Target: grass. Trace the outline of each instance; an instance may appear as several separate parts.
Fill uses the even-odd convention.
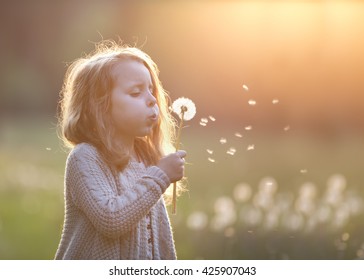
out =
[[[182,134],[183,148],[188,151],[186,173],[188,180],[189,192],[178,199],[177,215],[172,215],[171,220],[174,228],[177,251],[180,259],[332,259],[349,259],[362,258],[364,254],[364,241],[363,210],[359,207],[358,212],[347,212],[346,220],[339,226],[334,226],[335,222],[340,221],[340,212],[351,203],[348,199],[356,198],[360,206],[363,195],[362,184],[364,177],[361,173],[363,144],[359,138],[350,137],[334,142],[296,133],[267,134],[252,132],[243,134],[242,138],[234,137],[234,129],[220,128],[215,130],[195,126],[187,129]],[[63,219],[63,176],[66,152],[61,149],[52,121],[39,120],[30,122],[10,121],[2,123],[0,140],[0,259],[53,259],[59,241]],[[300,227],[293,229],[283,225],[293,217],[286,216],[294,211],[294,204],[304,183],[311,182],[316,186],[317,194],[314,202],[317,210],[322,209],[324,195],[327,189],[328,179],[334,174],[342,174],[346,181],[346,187],[341,194],[343,201],[339,206],[329,205],[329,218],[323,222],[318,222],[310,232],[306,230],[310,218],[301,213],[302,219]],[[254,199],[259,192],[259,185],[262,179],[267,177],[274,178],[278,188],[272,198],[273,206],[263,209],[255,206]],[[278,222],[270,229],[264,225],[269,214],[274,212],[281,204],[279,197],[291,197],[292,201],[290,207],[278,215]],[[235,186],[240,183],[249,184],[253,195],[244,202],[238,202],[233,195]],[[257,210],[262,218],[256,224],[250,224],[242,218],[248,211]],[[223,196],[232,203],[224,205],[222,214],[217,213],[215,202]],[[215,229],[213,225],[218,215],[227,215],[229,206],[233,217],[222,216],[223,225]],[[194,221],[195,228],[189,224],[192,215],[197,212],[202,219]],[[232,145],[238,151],[232,156],[225,153]],[[220,137],[226,137],[228,142],[222,146],[219,141]],[[249,144],[255,144],[255,149],[250,151],[246,149]],[[215,152],[210,156],[205,149],[210,149]],[[209,156],[217,161],[213,163],[207,160]]]

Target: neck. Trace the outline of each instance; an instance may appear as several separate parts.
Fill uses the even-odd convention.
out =
[[[121,148],[132,157],[136,157],[135,153],[134,144],[134,138],[130,138],[122,137],[119,136],[117,141],[120,143],[118,143]]]

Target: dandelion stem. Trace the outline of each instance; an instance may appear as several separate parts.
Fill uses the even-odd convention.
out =
[[[184,114],[186,111],[186,107],[182,106],[181,109],[181,116],[179,125],[177,133],[176,146],[176,153],[179,149],[180,143],[180,137],[183,125],[184,118]],[[177,182],[174,182],[173,186],[173,190],[172,207],[172,214],[176,214],[176,206],[177,188]]]

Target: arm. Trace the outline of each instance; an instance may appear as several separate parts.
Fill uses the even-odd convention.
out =
[[[142,217],[146,215],[150,209],[160,198],[170,183],[168,176],[159,168],[155,166],[147,168],[146,172],[137,180],[133,189],[128,189],[120,195],[117,194],[115,185],[113,180],[105,169],[104,163],[100,159],[95,151],[88,149],[81,149],[70,155],[67,163],[66,174],[66,185],[70,192],[73,201],[83,212],[99,232],[110,238],[115,238],[124,234],[132,229]]]

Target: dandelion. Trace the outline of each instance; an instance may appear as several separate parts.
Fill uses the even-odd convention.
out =
[[[235,187],[233,192],[233,196],[237,202],[246,202],[251,198],[252,194],[252,189],[250,185],[246,183],[240,183]]]
[[[219,140],[221,144],[226,144],[227,142],[226,138],[220,138],[220,140]]]
[[[193,230],[197,230],[196,231],[202,230],[207,226],[208,222],[208,217],[204,212],[200,211],[196,211],[189,215],[188,219],[187,220],[187,227]]]
[[[248,102],[249,105],[254,106],[258,103],[254,100],[252,99],[251,98]]]
[[[210,115],[209,118],[210,120],[214,122],[215,121],[216,121],[215,117],[214,117]]]
[[[237,131],[234,135],[239,138],[242,138],[242,134],[238,132]]]
[[[180,119],[180,121],[177,133],[176,146],[176,150],[179,150],[180,140],[181,131],[183,126],[183,122],[191,120],[195,115],[196,113],[196,107],[192,100],[182,97],[177,99],[172,103],[172,109],[175,114],[177,114]],[[172,214],[176,214],[176,181],[173,185],[173,196],[172,203],[173,207],[172,210]]]
[[[349,240],[350,236],[350,234],[346,232],[344,234],[343,232],[341,239],[343,240],[341,241],[345,241],[344,242]]]
[[[248,86],[244,84],[243,86],[242,86],[245,91],[249,91],[249,90]]]

